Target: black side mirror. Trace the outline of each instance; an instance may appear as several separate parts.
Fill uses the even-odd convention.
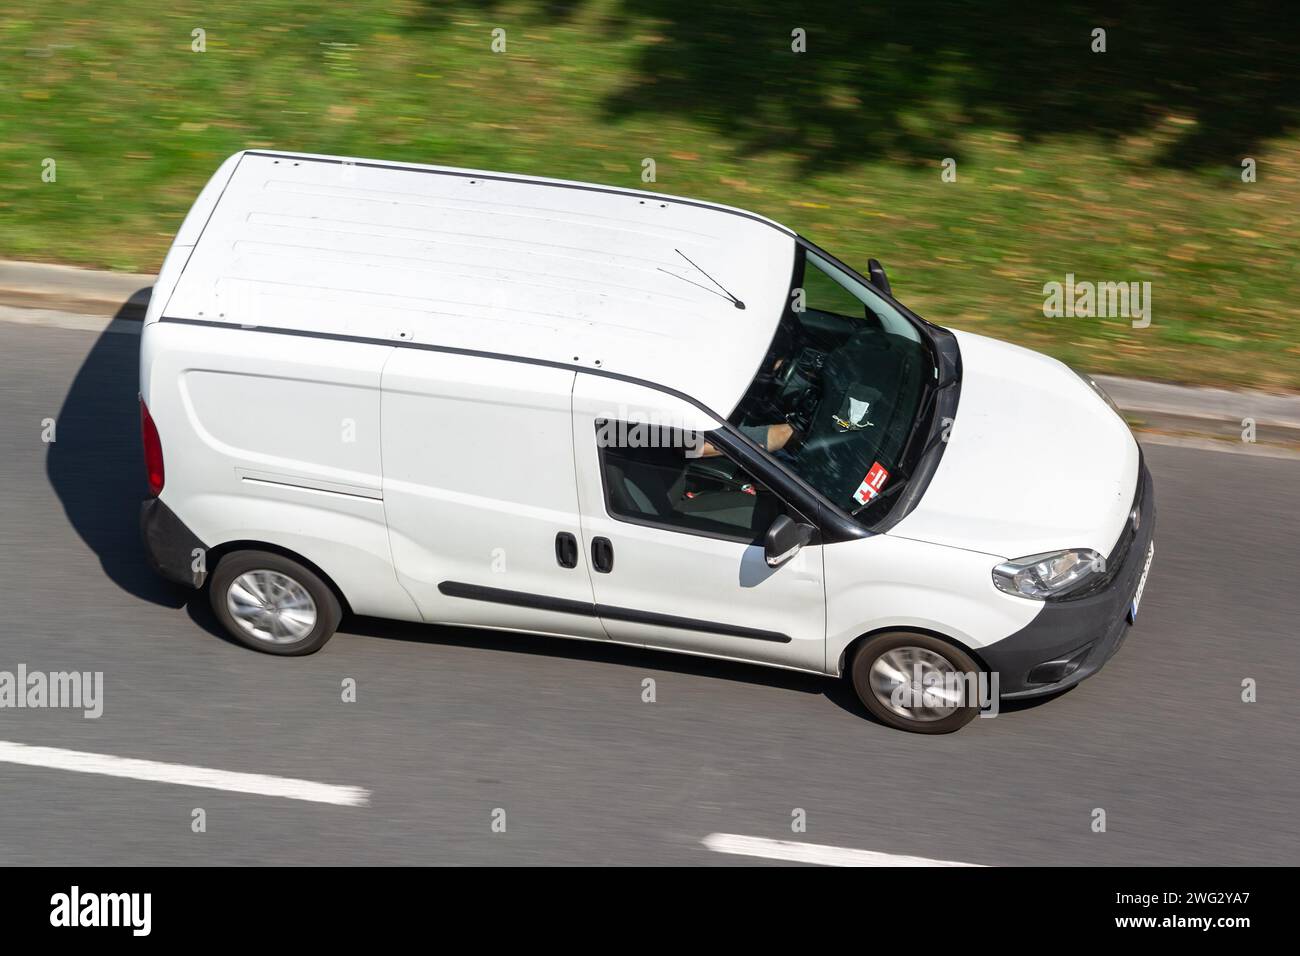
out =
[[[782,514],[775,519],[768,529],[765,539],[765,559],[768,567],[777,567],[789,560],[805,545],[812,540],[814,530],[811,526],[794,520],[787,515]]]
[[[892,292],[891,287],[883,266],[877,259],[872,258],[868,260],[868,274],[870,283],[886,294],[892,296]]]

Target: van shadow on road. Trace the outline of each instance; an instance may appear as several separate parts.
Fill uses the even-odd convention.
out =
[[[138,397],[139,335],[105,331],[100,334],[71,382],[58,415],[58,441],[50,444],[46,468],[50,482],[73,528],[94,552],[108,577],[125,591],[137,597],[176,609],[186,602],[186,593],[153,574],[147,563],[139,532],[138,517],[140,504],[147,494],[141,448]],[[138,321],[138,307],[124,302],[113,320]]]

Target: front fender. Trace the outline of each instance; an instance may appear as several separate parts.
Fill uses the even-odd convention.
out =
[[[824,546],[827,606],[826,673],[838,676],[842,671],[845,649],[862,635],[881,630],[920,630],[950,639],[974,653],[1022,629],[1042,612],[1043,603],[1006,594],[993,587],[991,570],[1002,558],[984,553],[930,544],[887,533]]]

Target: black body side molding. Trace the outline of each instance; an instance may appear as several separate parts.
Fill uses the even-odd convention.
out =
[[[792,639],[783,633],[632,609],[623,608],[452,581],[443,581],[438,586],[440,593],[448,596],[578,615],[674,628],[685,630],[780,643],[790,643]]]

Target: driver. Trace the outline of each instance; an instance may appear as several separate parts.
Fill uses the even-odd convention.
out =
[[[778,452],[785,448],[795,435],[795,430],[790,424],[783,422],[775,424],[739,426],[739,430],[756,444],[770,452]],[[777,353],[768,374],[775,376],[786,360],[780,353],[779,345],[774,344],[770,354]],[[701,457],[713,457],[721,455],[721,451],[707,441],[702,446],[699,453]]]
[[[764,425],[739,426],[739,431],[769,452],[776,452],[786,447],[796,432],[790,424],[784,423]],[[700,457],[719,456],[722,452],[706,440],[700,448]]]

